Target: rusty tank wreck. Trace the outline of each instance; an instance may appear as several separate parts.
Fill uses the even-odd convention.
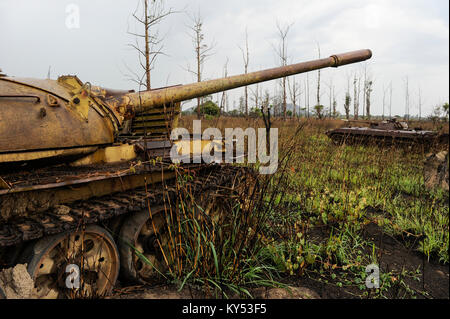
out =
[[[326,134],[335,144],[367,144],[369,143],[383,146],[390,146],[394,145],[401,146],[419,146],[428,148],[433,146],[440,145],[448,141],[448,134],[438,134],[438,132],[416,128],[413,129],[409,128],[407,122],[399,121],[395,118],[379,122],[371,121],[347,121],[361,123],[370,126],[358,127],[352,126],[339,128],[327,131]]]
[[[180,111],[180,102],[218,92],[323,68],[336,67],[369,59],[372,54],[370,50],[360,50],[311,61],[225,78],[140,92],[110,90],[83,82],[75,76],[62,76],[55,80],[45,80],[0,76],[0,269],[26,263],[39,298],[66,298],[70,292],[65,281],[67,267],[73,264],[81,266],[80,276],[88,295],[95,296],[110,294],[121,270],[125,277],[144,282],[156,272],[152,267],[139,264],[139,256],[145,256],[156,267],[162,260],[155,243],[159,227],[165,222],[160,213],[164,210],[163,182],[168,185],[177,177],[168,152],[175,142],[170,140],[170,132],[176,127]],[[240,173],[245,181],[246,171],[230,164],[182,164],[183,168],[196,176],[195,186],[201,191],[213,185],[231,185]],[[201,141],[206,144],[212,141]]]

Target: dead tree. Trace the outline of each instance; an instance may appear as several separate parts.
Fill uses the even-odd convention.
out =
[[[244,71],[246,75],[248,73],[249,57],[248,34],[247,29],[246,27],[245,34],[245,48],[239,47],[241,51],[243,59],[244,65]],[[244,89],[245,109],[245,114],[248,119],[249,112],[248,109],[248,86],[245,86]]]
[[[333,90],[333,118],[336,118],[337,116],[337,103],[334,88]]]
[[[361,80],[359,77],[358,82],[357,94],[357,98],[358,112],[359,112],[360,101],[361,85]]]
[[[245,116],[245,100],[244,96],[240,96],[239,101],[239,112],[240,114],[244,114]]]
[[[382,108],[382,120],[384,120],[385,116],[385,110],[386,100],[386,96],[387,86],[386,88],[384,84],[383,86],[383,91]]]
[[[370,112],[371,104],[371,93],[373,90],[373,80],[370,69],[368,66],[367,61],[364,65],[363,71],[364,75],[363,86],[363,117],[367,117],[369,120],[371,116]]]
[[[262,97],[262,93],[259,84],[256,84],[255,87],[255,89],[250,88],[251,95],[251,99],[254,103],[256,109],[260,108],[260,101]]]
[[[418,92],[418,104],[419,118],[419,122],[421,119],[421,115],[422,101],[421,88],[419,85]]]
[[[390,83],[390,93],[389,108],[389,118],[392,119],[392,91],[393,93],[392,84],[392,80]]]
[[[350,87],[350,82],[351,74],[350,76],[347,72],[347,87],[345,95],[344,104],[344,108],[347,121],[350,117],[350,106],[351,102]]]
[[[307,118],[311,117],[310,116],[310,97],[309,80],[309,73],[306,73],[305,88],[305,102],[307,114]]]
[[[319,68],[318,72],[317,83],[317,101],[316,105],[321,105],[320,102],[320,81],[321,71]],[[317,42],[318,55],[318,59],[322,58],[321,57],[321,55],[320,46],[318,42]]]
[[[332,87],[332,117],[335,118],[336,118],[338,114],[337,109],[337,105],[336,92],[334,84]]]
[[[151,71],[153,70],[156,59],[160,55],[164,55],[162,41],[165,37],[160,35],[157,29],[157,25],[165,18],[169,15],[175,13],[172,8],[166,9],[164,4],[164,0],[142,0],[143,8],[143,12],[139,15],[140,2],[132,15],[138,25],[139,23],[144,29],[142,34],[140,31],[132,32],[128,31],[128,33],[135,36],[136,38],[135,44],[130,44],[131,47],[138,51],[140,65],[144,71],[144,75],[142,76],[135,72],[129,71],[134,75],[129,77],[130,80],[140,85],[144,83],[147,90],[151,90]],[[142,48],[139,39],[142,39],[144,43]],[[145,83],[142,79],[145,78]]]
[[[220,110],[221,114],[223,113],[228,102],[228,96],[226,91],[225,90],[222,94],[220,101]],[[228,75],[228,65],[229,61],[228,56],[226,62],[224,66],[223,76],[225,79]],[[228,112],[228,108],[226,111]]]
[[[370,111],[371,103],[371,99],[370,101],[371,96],[373,81],[371,80],[367,80],[367,82],[365,86],[365,90],[366,108],[366,114],[368,119],[370,119],[371,116]]]
[[[354,103],[354,119],[357,120],[358,120],[359,107],[359,91],[360,79],[358,79],[355,72],[353,81],[354,95],[354,99],[353,97]]]
[[[292,79],[292,85],[288,85],[289,89],[290,96],[293,106],[293,115],[294,119],[296,116],[296,112],[297,100],[299,103],[299,114],[300,112],[300,103],[301,91],[301,87],[295,80],[295,76],[293,76]],[[300,118],[300,113],[299,116]]]
[[[193,15],[189,18],[191,18],[192,25],[189,27],[192,32],[191,37],[194,47],[195,56],[196,60],[196,70],[191,70],[188,66],[188,71],[196,76],[197,82],[201,82],[204,64],[208,57],[212,56],[212,51],[214,47],[213,43],[209,45],[205,44],[203,29],[203,20],[199,12],[197,15]],[[202,114],[201,110],[202,98],[198,96],[197,101],[197,117],[201,118]]]
[[[344,108],[347,121],[350,117],[350,112],[351,96],[349,92],[347,90],[345,97],[344,104]]]
[[[405,114],[404,118],[405,120],[409,120],[409,106],[410,100],[409,91],[409,79],[407,75],[405,78]]]
[[[280,60],[281,66],[287,66],[288,57],[287,48],[288,50],[287,41],[287,37],[292,24],[287,25],[283,28],[277,20],[276,24],[279,38],[279,43],[277,47],[273,47]],[[287,112],[287,78],[283,77],[281,80],[282,100],[282,104],[283,116],[286,120]]]
[[[334,79],[330,78],[330,82],[327,85],[329,89],[329,114],[328,114],[330,118],[335,116],[336,112],[335,108],[333,108],[334,95],[334,91],[333,80]]]
[[[366,97],[367,79],[367,63],[364,63],[363,66],[363,77],[364,75],[363,82],[363,96],[362,101],[363,119],[365,118],[366,112]]]

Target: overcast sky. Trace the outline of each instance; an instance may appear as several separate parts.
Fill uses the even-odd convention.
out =
[[[372,114],[382,114],[383,89],[392,82],[393,90],[392,115],[405,113],[405,77],[409,78],[410,96],[410,114],[418,114],[418,88],[422,91],[423,114],[429,114],[434,105],[449,101],[449,0],[339,0],[225,0],[166,0],[166,6],[184,12],[169,16],[160,26],[160,33],[166,35],[164,42],[166,56],[160,56],[153,72],[152,87],[194,82],[194,77],[185,70],[188,64],[195,65],[194,53],[188,27],[190,23],[188,15],[199,11],[203,17],[206,43],[216,42],[215,53],[206,63],[204,78],[210,79],[222,76],[224,63],[229,59],[228,75],[243,73],[243,62],[239,47],[244,44],[246,27],[248,29],[250,56],[250,71],[273,67],[279,63],[273,49],[277,42],[276,20],[282,25],[293,24],[289,33],[288,56],[293,63],[317,58],[316,42],[320,43],[322,56],[370,47],[374,56],[367,65],[374,82]],[[127,33],[127,29],[135,30],[131,16],[139,0],[0,0],[0,68],[10,76],[45,78],[51,65],[51,78],[64,74],[77,74],[81,80],[111,88],[136,89],[136,85],[125,78],[126,66],[140,72],[136,51],[127,46],[136,40]],[[329,105],[327,84],[332,80],[335,85],[339,111],[343,113],[343,102],[348,76],[363,69],[361,65],[322,71],[322,104]],[[66,28],[68,4],[76,4],[80,12],[79,28]],[[313,90],[318,72],[310,74],[311,102],[315,99]],[[243,90],[238,88],[230,93],[231,98],[237,101]],[[277,82],[267,82],[263,87],[273,93]],[[306,75],[295,77],[303,85]]]

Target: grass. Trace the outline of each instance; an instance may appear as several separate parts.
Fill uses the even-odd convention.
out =
[[[280,278],[301,278],[306,276],[341,287],[352,287],[360,291],[354,294],[358,297],[385,298],[388,292],[396,291],[396,297],[408,297],[425,296],[426,292],[413,290],[407,283],[420,277],[420,270],[410,270],[400,269],[383,272],[380,279],[382,286],[373,293],[365,288],[365,266],[377,262],[381,253],[376,243],[365,237],[363,231],[368,224],[376,224],[388,235],[399,240],[412,250],[442,264],[449,264],[449,218],[448,193],[440,189],[429,190],[425,187],[423,177],[424,153],[410,151],[403,148],[382,148],[364,145],[334,145],[324,133],[326,129],[338,126],[338,121],[278,121],[273,126],[279,128],[280,167],[275,175],[260,180],[263,189],[261,198],[254,198],[256,204],[249,209],[241,211],[242,205],[233,206],[228,203],[228,218],[213,225],[201,217],[202,204],[195,206],[185,204],[197,201],[186,194],[176,205],[182,213],[182,219],[171,220],[174,234],[182,234],[179,240],[174,242],[171,250],[177,270],[172,272],[172,276],[182,287],[188,284],[201,286],[225,298],[233,294],[251,297],[250,287],[261,285],[268,286],[281,286]],[[226,127],[264,127],[262,120],[256,119],[223,118],[203,120],[201,128],[218,127],[222,130]],[[190,128],[193,118],[188,117],[181,120],[180,126]]]

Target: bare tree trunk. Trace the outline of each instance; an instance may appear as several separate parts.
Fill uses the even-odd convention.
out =
[[[145,0],[144,3],[145,18],[144,22],[145,32],[145,55],[146,65],[145,69],[146,75],[146,86],[147,90],[151,90],[150,73],[150,54],[149,33],[149,27],[148,6],[148,0]]]
[[[405,117],[404,115],[405,120],[409,120],[409,81],[408,76],[406,76],[405,81]]]
[[[347,87],[345,95],[344,104],[344,108],[346,115],[346,116],[347,121],[350,117],[350,106],[351,102],[350,87],[350,80],[351,76],[347,73]]]
[[[247,29],[246,27],[245,36],[245,49],[240,48],[242,53],[244,64],[244,69],[246,75],[248,73],[249,57],[248,34]],[[245,109],[245,114],[248,119],[249,114],[248,105],[248,86],[245,86],[244,89]]]
[[[195,53],[196,61],[196,71],[190,70],[188,67],[188,71],[192,73],[196,76],[197,82],[202,82],[202,71],[205,60],[211,55],[210,51],[214,48],[214,44],[209,45],[209,46],[204,43],[204,35],[202,30],[203,26],[203,20],[199,12],[198,15],[191,16],[193,26],[189,28],[193,31],[192,38]],[[202,111],[201,109],[203,98],[198,96],[197,101],[197,117],[200,119],[202,116]]]
[[[196,45],[195,49],[196,53],[197,73],[197,82],[201,82],[201,37],[201,20],[199,25],[199,27],[196,32]],[[198,119],[200,119],[202,114],[201,109],[201,99],[199,96],[197,99],[197,115]]]
[[[320,80],[321,72],[319,68],[318,72],[317,89],[317,105],[320,105]],[[317,43],[318,53],[318,57],[320,60],[321,56],[320,47],[319,43]]]
[[[366,100],[366,111],[367,117],[370,121],[371,116],[370,111],[371,103],[370,99],[372,90],[372,86],[373,82],[369,80],[366,86],[366,90],[365,94]]]
[[[167,10],[164,7],[164,0],[152,0],[150,4],[149,4],[148,0],[143,0],[143,7],[144,11],[141,17],[137,16],[138,7],[132,15],[137,22],[142,25],[145,33],[127,32],[136,37],[136,44],[131,44],[129,45],[138,51],[140,64],[144,71],[144,75],[142,76],[130,69],[129,70],[132,76],[128,76],[128,78],[139,85],[145,85],[146,89],[151,90],[151,71],[158,56],[163,54],[163,46],[161,43],[164,37],[160,37],[156,27],[164,18],[173,13],[175,13],[171,8]],[[138,39],[142,38],[144,42],[144,49],[141,49]],[[143,82],[143,76],[145,79],[145,84]],[[141,60],[142,57],[144,61]]]
[[[297,99],[295,92],[293,97],[292,101],[293,105],[293,113],[292,117],[295,118],[296,116],[296,97]],[[296,89],[295,79],[294,77],[293,86],[293,90],[295,91]]]
[[[306,85],[307,87],[306,91],[307,101],[307,118],[311,117],[310,116],[310,97],[309,80],[309,73],[307,73]]]
[[[382,108],[382,120],[384,120],[385,116],[385,107],[386,101],[385,103],[386,95],[386,91],[387,87],[386,89],[383,83],[383,93]]]
[[[281,66],[286,66],[288,58],[287,49],[287,36],[290,28],[292,24],[285,26],[283,29],[277,21],[277,26],[280,42],[278,48],[274,48],[278,55],[280,59]],[[281,79],[282,97],[282,102],[283,116],[286,121],[287,115],[287,90],[286,86],[287,78],[285,77]]]
[[[363,106],[363,111],[365,108],[365,112],[368,119],[372,118],[371,117],[371,110],[370,112],[371,104],[371,94],[373,90],[373,77],[371,74],[370,68],[367,63],[368,62],[364,63],[364,82],[363,101],[364,105]]]
[[[304,89],[305,95],[304,93],[305,98],[304,96],[305,114],[306,112],[305,117],[308,117],[307,112],[310,111],[306,109],[310,109],[307,106],[307,95],[308,95],[307,91],[306,78],[304,81]]]
[[[228,98],[227,93],[225,90],[223,93],[222,91],[222,96],[220,101],[220,111],[222,115],[223,111],[224,113],[225,107],[227,103]],[[226,78],[228,75],[228,63],[229,61],[228,56],[225,64],[224,67],[223,77]],[[229,111],[227,110],[226,110],[227,112]]]
[[[333,110],[333,80],[334,79],[330,78],[330,83],[328,84],[329,92],[329,110],[328,115],[330,119],[334,113]]]
[[[368,64],[364,63],[364,72],[363,89],[363,99],[362,103],[363,103],[362,107],[363,113],[363,119],[365,118],[366,112],[366,98],[367,80],[367,65]]]
[[[357,107],[358,113],[359,115],[360,100],[361,84],[361,79],[358,79],[357,97]]]
[[[390,95],[389,110],[389,118],[392,119],[392,82],[390,82]]]
[[[349,120],[350,116],[350,109],[351,97],[349,91],[347,91],[345,96],[344,105],[345,112],[346,116],[346,119]]]
[[[296,111],[297,101],[300,100],[301,91],[301,87],[297,84],[295,80],[295,75],[293,78],[292,76],[293,82],[291,87],[288,82],[289,91],[292,103],[293,103],[293,116],[295,119],[296,115]],[[300,114],[300,110],[299,108],[299,112]]]
[[[419,117],[419,122],[421,119],[421,111],[422,105],[421,90],[420,86],[419,85],[418,94],[418,101]]]
[[[336,95],[335,88],[334,85],[332,89],[333,101],[333,110],[332,114],[333,118],[336,118],[337,116],[337,109],[336,111],[337,106]]]
[[[359,100],[357,88],[357,84],[358,80],[355,72],[353,84],[354,88],[354,119],[357,120],[358,120],[359,101]]]
[[[259,84],[257,84],[255,85],[256,89],[254,90],[250,89],[250,91],[252,95],[252,99],[255,105],[255,108],[258,109],[260,108],[260,99],[262,95],[262,92],[260,95],[260,88]]]
[[[332,117],[331,113],[332,115],[332,88],[330,85],[329,100],[329,113],[328,115],[330,119]]]

